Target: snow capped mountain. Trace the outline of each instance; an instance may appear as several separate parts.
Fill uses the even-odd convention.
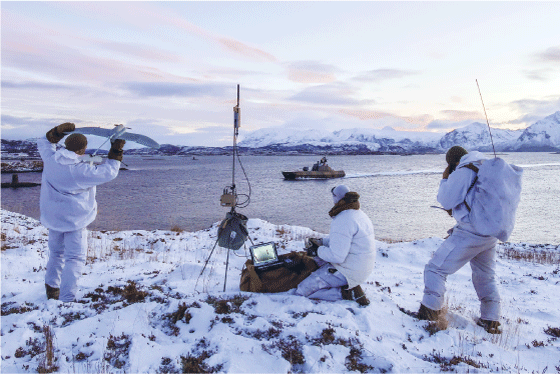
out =
[[[476,122],[465,127],[451,131],[443,136],[438,143],[438,147],[444,151],[455,145],[459,145],[467,149],[474,150],[481,150],[488,151],[492,150],[492,139],[496,150],[505,150],[519,137],[523,130],[505,130],[494,128],[491,129],[492,133],[491,137],[487,124]]]
[[[341,153],[373,153],[378,152],[401,153],[442,153],[454,145],[460,145],[469,150],[492,151],[492,140],[497,151],[553,151],[560,150],[560,110],[554,114],[541,120],[524,130],[507,130],[492,128],[492,139],[488,130],[487,124],[476,122],[462,128],[456,129],[443,135],[439,133],[404,131],[397,131],[389,127],[378,129],[358,128],[335,131],[283,128],[279,127],[261,129],[248,134],[239,144],[241,147],[254,148],[271,147],[278,151],[284,149],[292,151],[304,151],[308,152],[325,150]]]
[[[532,151],[537,149],[542,150],[558,150],[560,147],[560,111],[557,112],[537,122],[525,129],[513,145],[511,149],[518,151]]]
[[[277,127],[257,130],[247,135],[238,145],[249,148],[253,148],[273,146],[294,147],[309,145],[317,147],[356,149],[356,147],[371,151],[388,152],[406,152],[413,151],[418,148],[434,148],[442,134],[415,132],[397,131],[389,127],[381,129],[365,129],[361,128],[347,129],[331,132],[324,130],[317,130],[286,128]]]

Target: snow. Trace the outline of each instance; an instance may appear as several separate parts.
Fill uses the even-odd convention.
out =
[[[87,266],[83,270],[77,304],[46,300],[44,288],[45,268],[48,256],[47,231],[37,220],[2,209],[2,304],[1,335],[2,373],[53,371],[64,373],[167,373],[201,370],[233,373],[340,372],[356,371],[410,373],[454,370],[458,372],[560,372],[560,323],[560,285],[559,246],[503,243],[499,245],[498,273],[502,300],[502,335],[491,335],[475,325],[479,304],[470,280],[468,265],[448,279],[448,328],[429,335],[428,322],[418,321],[399,309],[417,311],[423,288],[423,267],[444,239],[428,238],[411,242],[377,242],[378,257],[375,270],[363,287],[372,304],[364,308],[351,301],[320,302],[289,294],[253,294],[238,291],[239,276],[245,260],[243,250],[231,254],[226,289],[223,293],[226,251],[217,246],[203,275],[197,279],[216,240],[217,226],[196,232],[152,231],[135,230],[127,231],[90,232]],[[281,253],[302,249],[304,238],[325,235],[303,227],[274,225],[259,219],[249,219],[249,236],[255,243],[273,241],[278,242]],[[52,357],[46,357],[45,346],[52,335]]]
[[[559,111],[537,122],[526,129],[523,132],[514,145],[514,149],[518,149],[525,145],[535,146],[536,145],[545,145],[554,147],[558,147],[560,144],[560,111]]]
[[[319,146],[323,145],[347,145],[363,143],[368,144],[371,149],[377,150],[379,141],[412,142],[420,142],[426,145],[435,146],[442,135],[437,133],[405,131],[397,131],[390,127],[386,127],[382,129],[355,128],[336,131],[301,129],[278,127],[260,129],[247,134],[239,144],[241,146],[250,147],[254,148],[277,144],[297,146],[297,145],[308,144]]]
[[[441,151],[445,151],[450,147],[458,144],[470,150],[480,149],[489,150],[493,140],[497,150],[501,151],[522,150],[526,147],[536,149],[540,147],[555,148],[560,148],[560,110],[523,130],[508,130],[492,128],[492,140],[486,123],[474,122],[464,127],[456,129],[445,134],[433,132],[398,131],[388,126],[382,129],[362,128],[345,129],[332,132],[325,130],[312,130],[300,128],[294,128],[276,127],[260,129],[247,134],[239,144],[246,147],[262,147],[274,145],[296,146],[306,144],[318,146],[339,146],[357,144],[366,144],[370,150],[376,150],[387,144],[393,144],[410,151],[418,147],[428,147]]]

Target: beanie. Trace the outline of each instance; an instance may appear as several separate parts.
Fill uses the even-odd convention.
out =
[[[333,196],[333,200],[334,204],[338,203],[346,194],[346,193],[350,192],[349,188],[347,186],[343,185],[339,185],[331,190]]]
[[[461,158],[468,153],[463,147],[459,146],[453,146],[447,151],[446,158],[448,165],[454,164],[458,164],[459,163]]]
[[[66,149],[70,151],[76,152],[86,148],[87,144],[87,138],[82,134],[77,133],[73,133],[66,138],[65,143]]]

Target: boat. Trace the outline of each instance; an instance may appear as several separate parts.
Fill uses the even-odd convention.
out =
[[[308,167],[304,167],[301,171],[295,171],[289,172],[285,171],[281,172],[286,180],[307,179],[320,179],[341,178],[345,176],[345,172],[342,170],[334,170],[327,165],[327,160],[326,157],[324,157],[313,165],[310,171]]]

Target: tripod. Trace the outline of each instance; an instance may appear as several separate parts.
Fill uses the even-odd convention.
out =
[[[249,195],[244,195],[247,199],[239,204],[238,199],[235,182],[235,161],[237,156],[248,183],[249,181],[239,157],[237,147],[237,138],[240,125],[240,121],[239,92],[240,88],[237,84],[237,105],[233,108],[234,114],[234,121],[233,144],[232,152],[233,156],[232,173],[232,185],[225,188],[220,200],[222,206],[231,207],[230,211],[220,225],[218,229],[218,237],[198,277],[195,286],[195,290],[201,276],[205,270],[216,247],[220,243],[222,247],[227,248],[226,267],[225,272],[224,287],[223,291],[225,292],[226,288],[228,267],[229,263],[229,253],[230,249],[238,250],[245,243],[247,236],[252,241],[248,234],[245,224],[248,219],[244,216],[235,212],[235,207],[247,207],[250,201],[251,187],[249,182]],[[239,234],[245,237],[241,243],[236,239]]]

